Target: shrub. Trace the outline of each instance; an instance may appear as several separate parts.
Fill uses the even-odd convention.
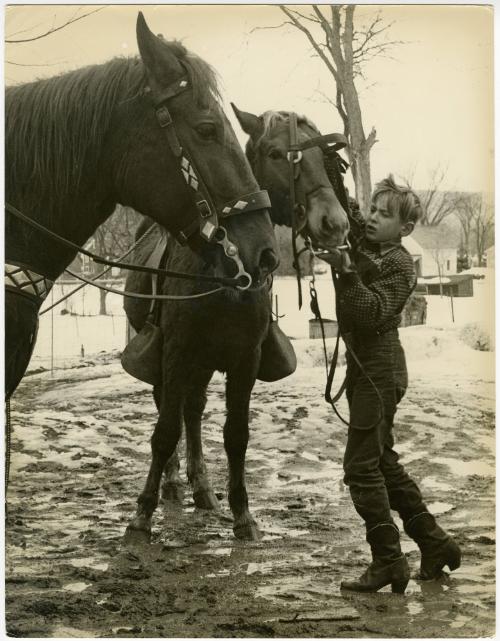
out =
[[[460,332],[460,339],[466,344],[473,349],[481,351],[492,351],[493,347],[490,332],[483,326],[475,322],[464,325]]]

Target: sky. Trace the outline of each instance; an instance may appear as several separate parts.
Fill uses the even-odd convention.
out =
[[[493,189],[494,110],[493,69],[493,9],[485,6],[449,5],[363,5],[356,8],[355,18],[359,27],[379,10],[384,22],[391,25],[386,36],[401,43],[391,48],[390,57],[372,59],[363,70],[365,78],[358,81],[365,135],[375,126],[378,140],[372,150],[371,162],[373,183],[392,172],[399,177],[409,178],[416,189],[427,189],[433,171],[438,165],[447,169],[443,189],[489,192]],[[135,24],[138,11],[142,10],[151,29],[169,39],[180,39],[192,51],[211,63],[219,73],[226,106],[231,100],[241,109],[259,114],[269,109],[283,109],[305,114],[325,133],[341,132],[343,128],[338,114],[322,95],[336,96],[333,80],[302,33],[290,26],[277,28],[286,18],[275,5],[118,5],[103,5],[102,10],[50,36],[31,42],[5,45],[5,78],[6,85],[30,81],[122,55],[136,55]],[[92,10],[99,5],[39,5],[5,6],[5,33],[7,38],[31,38],[70,18]],[[228,114],[242,144],[247,140],[229,109]]]

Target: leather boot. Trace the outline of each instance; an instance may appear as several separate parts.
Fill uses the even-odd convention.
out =
[[[441,574],[444,566],[448,566],[451,572],[461,566],[461,551],[457,543],[437,524],[434,516],[428,512],[423,512],[414,516],[404,523],[404,531],[418,544],[421,554],[420,579],[427,580],[438,578]]]
[[[357,580],[341,582],[341,589],[362,592],[375,592],[390,584],[393,592],[403,594],[410,579],[410,571],[406,558],[400,549],[399,531],[394,523],[381,523],[367,531],[366,539],[370,545],[372,553],[372,562],[362,575]]]

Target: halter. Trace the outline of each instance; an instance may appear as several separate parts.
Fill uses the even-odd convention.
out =
[[[199,233],[203,240],[212,245],[220,245],[228,259],[235,263],[238,273],[233,277],[224,277],[189,274],[109,260],[100,257],[50,230],[27,216],[9,203],[4,203],[7,212],[62,244],[88,256],[98,263],[130,270],[139,271],[192,280],[203,280],[218,283],[224,286],[232,286],[240,290],[247,290],[252,284],[252,277],[245,269],[240,257],[238,247],[228,239],[226,229],[219,224],[219,220],[247,212],[267,210],[271,205],[267,191],[262,190],[241,196],[226,203],[217,209],[190,155],[180,144],[167,103],[188,89],[190,84],[187,74],[173,83],[158,95],[154,95],[150,87],[146,86],[142,92],[151,98],[158,123],[165,135],[168,147],[178,162],[179,170],[182,174],[192,203],[190,221],[182,230],[174,234],[179,243],[185,245],[195,233]],[[41,304],[53,285],[53,281],[35,272],[27,264],[16,261],[6,264],[5,275],[7,289],[18,294],[26,295]]]
[[[347,140],[344,135],[336,133],[316,136],[299,143],[298,134],[297,113],[289,112],[289,148],[287,154],[287,158],[289,165],[289,179],[292,221],[292,245],[294,264],[297,276],[299,303],[299,309],[302,305],[301,272],[298,258],[302,252],[310,249],[312,245],[310,238],[305,234],[305,227],[307,222],[306,211],[307,206],[305,190],[301,178],[301,162],[303,158],[303,151],[319,146],[324,155],[324,164],[327,175],[331,183],[336,196],[349,217],[349,210],[348,197],[343,182],[342,175],[347,170],[348,164],[337,152],[347,146]],[[306,247],[299,252],[297,248],[297,239],[300,234],[306,238]],[[338,249],[346,249],[345,244]]]

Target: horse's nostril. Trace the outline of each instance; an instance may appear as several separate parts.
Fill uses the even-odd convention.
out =
[[[260,269],[269,273],[273,271],[277,267],[278,263],[278,259],[275,253],[272,249],[267,248],[262,251],[260,256],[259,265]]]
[[[328,215],[324,215],[322,218],[322,230],[328,233],[335,231],[338,226]]]

